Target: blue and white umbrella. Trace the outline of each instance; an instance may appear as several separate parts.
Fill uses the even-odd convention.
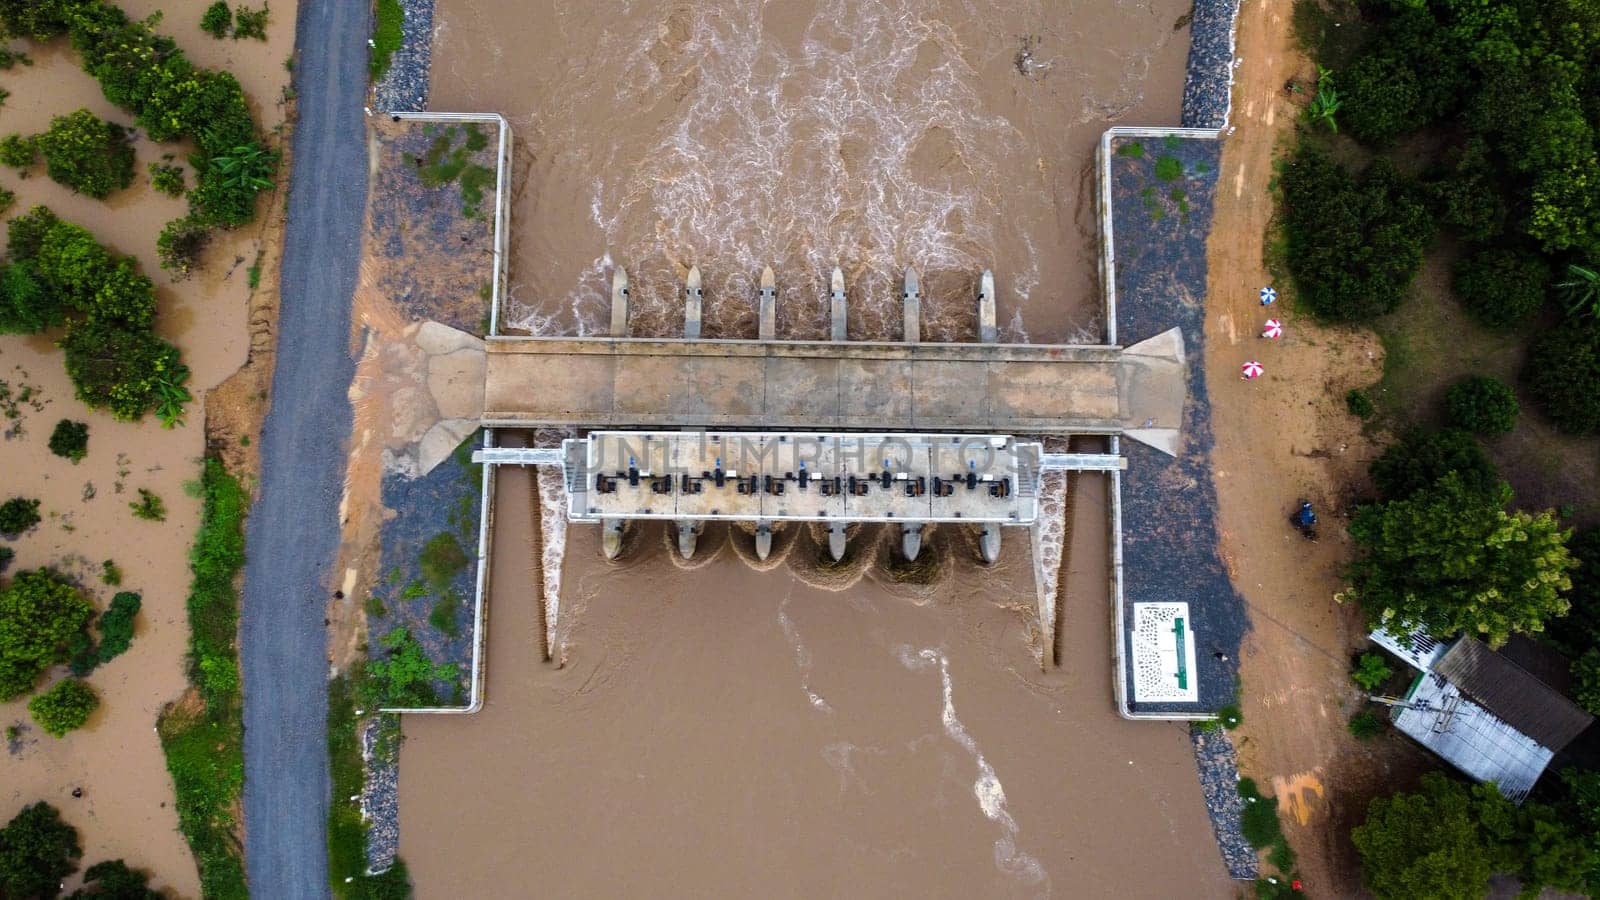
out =
[[[1272,304],[1277,299],[1277,292],[1274,287],[1262,287],[1259,292],[1260,301],[1263,306]]]

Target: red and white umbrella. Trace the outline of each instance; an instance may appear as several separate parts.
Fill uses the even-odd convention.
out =
[[[1243,379],[1253,379],[1261,376],[1264,372],[1264,368],[1260,362],[1256,361],[1248,361],[1243,364],[1241,368]]]
[[[1268,339],[1276,339],[1282,336],[1283,328],[1281,321],[1274,318],[1270,318],[1265,321],[1261,337]]]

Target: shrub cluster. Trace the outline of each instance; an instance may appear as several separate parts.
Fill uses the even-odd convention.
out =
[[[44,731],[58,738],[82,726],[99,705],[99,698],[85,682],[69,678],[58,682],[49,689],[33,698],[28,705],[28,710],[35,721]]]
[[[1520,408],[1511,388],[1492,376],[1477,375],[1465,378],[1452,385],[1446,392],[1446,414],[1450,425],[1481,435],[1492,436],[1507,434],[1514,430]]]
[[[1282,178],[1289,268],[1301,298],[1316,316],[1327,321],[1367,321],[1396,309],[1414,277],[1433,235],[1433,220],[1416,187],[1384,159],[1373,163],[1358,177],[1309,143],[1299,150]]]
[[[152,331],[156,302],[153,283],[138,271],[135,260],[110,253],[85,229],[57,218],[48,208],[40,206],[8,223],[8,246],[12,262],[0,278],[0,328],[36,331],[62,323],[68,311],[77,313],[61,343],[78,398],[93,408],[106,408],[118,419],[135,420],[154,408],[169,423],[190,398],[183,385],[188,375],[176,349]],[[176,409],[164,408],[175,401]]]
[[[233,26],[233,15],[231,9],[226,0],[217,0],[203,12],[199,25],[200,29],[217,39],[226,38]]]
[[[40,520],[39,510],[40,500],[18,497],[11,498],[0,504],[0,535],[15,537],[37,525]]]
[[[1581,436],[1600,432],[1600,324],[1592,322],[1574,322],[1548,333],[1533,345],[1521,380],[1539,407],[1561,431]]]
[[[89,431],[87,423],[65,419],[58,421],[49,439],[48,445],[52,454],[68,459],[75,463],[81,461],[87,454]]]
[[[92,607],[76,588],[52,571],[40,569],[19,572],[11,582],[0,589],[0,701],[9,700],[31,691],[39,676],[51,666],[67,662],[74,637],[81,633],[92,615]]]
[[[134,152],[129,133],[119,124],[100,119],[87,109],[80,109],[67,115],[54,118],[49,129],[36,138],[36,144],[46,163],[47,173],[51,179],[78,192],[99,199],[130,185],[134,175]]]
[[[1483,324],[1496,329],[1511,329],[1523,325],[1538,312],[1544,304],[1551,279],[1550,266],[1542,256],[1532,251],[1498,247],[1481,249],[1459,261],[1454,273],[1454,289],[1467,311]]]
[[[257,193],[271,185],[270,179],[244,177],[222,160],[257,153],[268,176],[276,168],[276,156],[262,150],[261,138],[238,81],[229,73],[194,66],[171,38],[153,32],[150,22],[131,20],[120,8],[104,0],[0,0],[0,21],[11,33],[46,40],[66,33],[81,56],[84,69],[99,82],[107,99],[134,115],[136,123],[156,142],[189,137],[198,148],[192,159],[198,182],[189,197],[189,218],[201,227],[235,227],[253,220]],[[264,27],[264,11],[243,11],[257,27]]]

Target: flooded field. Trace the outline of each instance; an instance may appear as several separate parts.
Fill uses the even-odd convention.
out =
[[[828,272],[839,264],[850,282],[852,339],[899,336],[899,272],[913,264],[924,274],[923,327],[927,340],[971,337],[976,278],[985,267],[995,270],[1003,339],[1040,342],[1098,336],[1091,157],[1099,132],[1114,123],[1176,123],[1188,37],[1186,2],[848,0],[555,3],[441,0],[436,11],[431,109],[502,112],[517,135],[509,323],[538,331],[596,333],[608,325],[610,264],[626,265],[633,277],[635,334],[681,334],[680,279],[692,264],[706,276],[705,320],[707,336],[754,335],[752,300],[764,264],[778,271],[780,336],[825,336]]]
[[[564,669],[542,662],[536,605],[532,475],[508,468],[499,477],[486,708],[473,717],[406,717],[401,766],[402,850],[422,896],[502,896],[506,885],[528,885],[559,897],[637,893],[672,895],[1172,896],[1227,896],[1230,891],[1203,807],[1183,726],[1121,721],[1110,695],[1103,481],[1086,479],[1076,493],[1059,668],[1041,674],[1031,648],[1033,585],[1027,543],[1014,531],[996,568],[980,570],[955,534],[936,541],[950,563],[933,589],[890,584],[881,565],[870,565],[852,587],[816,587],[814,544],[801,535],[783,562],[764,573],[745,563],[738,536],[708,534],[692,569],[675,563],[660,528],[643,528],[621,563],[604,562],[594,526],[572,527],[562,590],[571,618]]]
[[[598,528],[552,521],[550,480],[508,469],[498,476],[485,710],[472,717],[406,717],[401,767],[402,850],[422,896],[503,894],[513,884],[567,896],[607,894],[1046,896],[1226,896],[1232,893],[1207,820],[1184,727],[1122,721],[1112,708],[1105,482],[1087,477],[1070,490],[1054,666],[1041,671],[1033,564],[1026,531],[1010,531],[999,565],[980,567],[970,534],[946,527],[929,544],[943,562],[931,585],[896,584],[885,565],[890,534],[869,528],[854,535],[855,564],[821,566],[816,538],[799,530],[778,538],[772,560],[757,565],[742,529],[709,528],[692,563],[677,558],[662,527],[635,527],[618,564],[600,557]],[[849,277],[852,339],[899,337],[899,271],[912,264],[924,274],[924,338],[971,340],[976,277],[994,268],[1004,341],[1098,340],[1101,328],[1091,167],[1094,142],[1109,124],[1176,122],[1188,36],[1186,3],[820,1],[551,4],[442,0],[436,8],[431,109],[503,112],[516,129],[509,300],[501,322],[537,334],[605,332],[612,264],[629,267],[636,335],[677,335],[683,325],[678,281],[692,264],[706,274],[706,335],[754,336],[753,296],[764,264],[779,272],[779,337],[823,337],[827,272],[838,263]],[[544,662],[539,584],[559,592],[558,664]]]
[[[27,179],[7,168],[0,183],[18,196],[6,219],[44,203],[61,217],[87,227],[109,250],[138,258],[141,271],[156,282],[158,332],[181,348],[197,401],[188,407],[186,428],[164,429],[154,415],[137,424],[120,422],[75,400],[53,332],[37,336],[0,335],[0,376],[14,397],[29,386],[37,402],[23,403],[0,444],[0,500],[16,494],[41,499],[42,524],[12,543],[17,556],[7,573],[52,565],[79,581],[100,611],[116,590],[139,591],[143,600],[129,651],[87,677],[102,703],[83,729],[56,740],[33,725],[23,697],[0,706],[0,724],[20,730],[0,755],[0,821],[8,820],[23,804],[45,799],[77,828],[84,850],[82,865],[119,857],[152,873],[152,885],[182,896],[199,896],[199,882],[192,856],[179,831],[171,783],[154,729],[160,708],[181,695],[188,628],[184,606],[189,580],[187,556],[199,518],[199,501],[185,494],[184,482],[198,477],[205,445],[203,396],[244,363],[249,345],[246,272],[261,247],[268,200],[257,222],[232,234],[220,233],[205,255],[206,269],[187,281],[174,281],[159,268],[154,239],[164,223],[184,213],[185,203],[151,190],[145,166],[172,152],[182,166],[188,144],[155,144],[139,133],[134,184],[99,202],[48,180],[40,164]],[[228,69],[238,77],[264,130],[286,118],[279,101],[289,76],[284,64],[293,46],[294,6],[272,7],[267,41],[215,41],[197,29],[203,4],[162,4],[157,0],[120,0],[131,17],[166,10],[159,31],[171,35],[197,64]],[[85,106],[98,116],[130,126],[132,117],[109,103],[63,38],[46,45],[13,41],[35,61],[0,73],[0,85],[10,92],[0,112],[0,134],[43,132],[52,118]],[[87,422],[90,431],[88,456],[77,465],[49,453],[46,441],[61,418]],[[154,491],[166,503],[166,522],[137,521],[127,506],[140,487]],[[110,558],[124,573],[120,588],[101,584],[101,564]],[[40,682],[41,690],[66,671],[62,667]]]

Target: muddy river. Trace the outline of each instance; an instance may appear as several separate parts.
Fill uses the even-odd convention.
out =
[[[503,471],[498,487],[486,709],[474,717],[408,717],[401,766],[402,848],[422,896],[615,895],[1227,896],[1231,891],[1208,825],[1184,728],[1119,720],[1111,704],[1104,484],[1093,476],[1074,486],[1056,646],[1061,665],[1040,671],[1032,557],[1024,532],[1012,531],[998,566],[980,568],[969,535],[945,529],[930,546],[946,563],[932,586],[893,584],[882,562],[887,534],[861,533],[862,565],[846,574],[819,569],[812,537],[792,534],[766,566],[753,565],[743,533],[711,528],[691,565],[676,559],[661,528],[637,528],[620,563],[602,560],[594,526],[572,526],[560,577],[562,667],[542,660],[536,492],[529,472]],[[1185,3],[928,2],[825,0],[525,4],[508,0],[440,0],[436,13],[432,109],[504,112],[516,131],[510,306],[502,319],[532,333],[600,333],[607,327],[609,267],[627,265],[633,280],[635,334],[674,335],[682,326],[678,281],[691,264],[705,273],[707,336],[754,336],[753,298],[762,266],[778,270],[780,337],[825,335],[827,272],[837,263],[850,279],[851,338],[899,336],[898,273],[909,264],[923,272],[925,339],[970,339],[977,274],[995,270],[1003,339],[1038,342],[1100,337],[1091,162],[1095,140],[1110,123],[1175,123],[1188,37]]]

